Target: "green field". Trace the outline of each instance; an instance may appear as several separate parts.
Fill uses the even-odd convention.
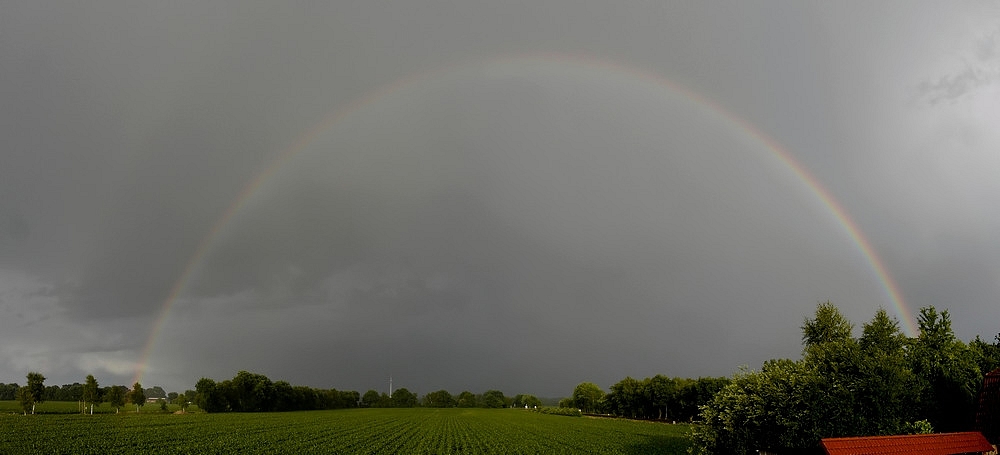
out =
[[[180,415],[161,413],[136,414],[132,412],[119,415],[46,414],[27,416],[5,412],[0,418],[0,453],[91,454],[122,453],[220,454],[337,453],[395,454],[400,453],[473,453],[508,454],[535,453],[686,454],[688,426],[623,420],[545,415],[520,409],[361,409],[280,413],[210,414],[199,413]]]
[[[64,402],[60,401],[50,402],[49,401],[36,405],[35,414],[80,414],[81,404],[77,402]],[[0,401],[0,414],[22,413],[21,408],[17,402],[13,401]],[[111,408],[109,404],[103,403],[93,408],[93,414],[115,414],[115,409]],[[164,413],[161,409],[159,404],[155,403],[147,403],[141,407],[141,413]],[[135,405],[126,404],[119,410],[123,413],[134,413],[136,409]],[[175,405],[168,405],[168,411],[165,413],[171,413],[179,410],[179,406]],[[197,412],[198,408],[191,404],[188,409],[191,412]]]

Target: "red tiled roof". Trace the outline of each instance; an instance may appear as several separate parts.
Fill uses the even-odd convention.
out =
[[[993,452],[994,448],[980,432],[962,432],[960,433],[947,433],[912,435],[864,437],[834,438],[824,439],[820,442],[828,455],[949,455],[971,453]]]

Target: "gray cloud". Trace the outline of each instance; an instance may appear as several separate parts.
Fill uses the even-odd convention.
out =
[[[991,32],[980,36],[971,44],[969,54],[961,57],[962,63],[961,68],[933,79],[923,81],[916,88],[918,95],[932,105],[945,101],[952,102],[970,93],[1000,81],[1000,64],[998,58],[998,48],[1000,48],[1000,29],[995,29]]]

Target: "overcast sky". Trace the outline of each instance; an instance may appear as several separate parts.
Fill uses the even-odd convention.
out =
[[[395,385],[420,393],[441,389],[567,396],[578,382],[591,381],[606,388],[625,376],[725,376],[772,358],[800,356],[801,324],[819,302],[831,300],[859,327],[882,306],[906,327],[922,305],[948,309],[960,339],[993,338],[1000,330],[1000,10],[994,2],[818,2],[474,1],[162,1],[0,2],[0,382],[22,382],[27,371],[43,372],[49,385],[80,382],[91,373],[103,384],[129,384],[140,370],[143,384],[182,392],[202,377],[226,379],[243,369],[302,385],[353,390],[384,389],[391,374]],[[900,290],[907,312],[897,309],[875,267],[821,192],[844,208]]]

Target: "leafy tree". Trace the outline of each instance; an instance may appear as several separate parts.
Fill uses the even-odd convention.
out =
[[[904,433],[916,416],[913,404],[917,401],[915,377],[907,364],[905,348],[908,339],[900,331],[898,321],[889,317],[885,310],[880,308],[871,321],[863,326],[862,336],[859,340],[861,361],[855,386],[854,412],[860,419],[856,433],[868,435],[887,435]]]
[[[160,398],[158,399],[157,400],[157,404],[158,402],[161,411],[168,411],[167,402],[165,398]]]
[[[378,391],[369,389],[362,397],[361,400],[363,407],[377,407],[379,403],[380,399],[380,395]]]
[[[427,393],[423,398],[423,406],[428,407],[434,407],[441,408],[454,407],[456,403],[455,399],[447,390],[438,390],[438,391]]]
[[[461,408],[469,408],[477,406],[477,401],[476,396],[472,393],[468,391],[464,391],[459,394],[457,401],[457,406]]]
[[[100,391],[97,381],[93,375],[88,375],[83,389],[82,399],[85,407],[89,402],[90,406],[90,413],[93,414],[93,406],[100,403]]]
[[[665,419],[669,418],[668,413],[670,403],[676,400],[677,392],[676,381],[663,375],[657,375],[644,381],[649,403],[652,407],[656,409],[657,418],[661,419]]]
[[[488,390],[483,394],[482,401],[482,406],[486,408],[501,408],[505,407],[506,403],[506,398],[502,392],[498,390]]]
[[[228,405],[228,401],[225,396],[225,393],[214,380],[207,378],[201,378],[196,384],[196,397],[194,401],[199,408],[208,413],[223,412],[227,410]]]
[[[167,397],[168,401],[172,404],[174,404],[180,395],[176,392],[168,392]]]
[[[571,408],[575,407],[574,404],[573,399],[570,397],[566,397],[561,399],[558,401],[558,407],[563,408]]]
[[[144,389],[144,393],[147,398],[166,398],[167,395],[163,388],[159,386],[154,386],[150,388]]]
[[[645,389],[643,382],[630,377],[626,377],[610,387],[608,395],[604,399],[606,410],[614,414],[631,418],[637,418],[644,417],[644,413],[643,408],[648,406],[648,402]],[[577,392],[574,390],[574,402],[585,412],[592,412],[587,410],[580,406],[580,401],[577,397]]]
[[[906,344],[907,340],[904,334],[900,331],[898,321],[888,315],[884,308],[879,308],[872,320],[863,326],[861,338],[859,340],[860,347],[867,352],[874,352],[878,351],[890,353],[902,351]]]
[[[235,401],[230,403],[231,410],[235,411],[250,412],[263,412],[273,410],[273,384],[265,375],[250,373],[246,371],[239,371],[231,382]]]
[[[995,342],[991,344],[984,341],[977,335],[976,338],[969,343],[969,348],[972,352],[983,376],[1000,367],[1000,333],[995,338]]]
[[[589,382],[585,382],[577,385],[574,389],[572,397],[574,405],[586,413],[591,413],[598,412],[603,401],[604,393],[602,389],[595,384]]]
[[[512,403],[514,407],[519,407],[534,408],[542,405],[541,401],[533,395],[527,394],[518,394],[513,398]]]
[[[178,394],[178,396],[171,401],[178,405],[181,412],[186,412],[189,407],[190,403],[187,394]]]
[[[907,352],[909,363],[917,379],[919,394],[918,413],[927,419],[936,431],[948,432],[971,428],[975,413],[975,397],[982,380],[982,374],[976,362],[975,353],[955,337],[951,327],[950,316],[946,310],[938,313],[933,306],[921,308],[918,320],[920,334],[911,344]]]
[[[42,374],[35,372],[29,372],[26,376],[27,380],[27,384],[26,386],[31,393],[33,400],[31,409],[31,413],[34,414],[35,409],[34,405],[39,404],[44,402],[45,391],[44,380],[46,379]]]
[[[132,391],[129,394],[129,403],[136,405],[137,413],[140,412],[140,408],[144,405],[146,401],[146,397],[143,389],[139,382],[134,383]]]
[[[289,411],[302,408],[299,407],[302,406],[296,398],[296,393],[294,387],[286,381],[276,381],[273,385],[274,408],[278,411]]]
[[[391,399],[391,407],[403,408],[414,407],[417,405],[417,396],[405,388],[399,388],[394,390]]]
[[[703,425],[696,427],[692,437],[694,445],[693,454],[751,454],[760,449],[773,448],[799,448],[814,447],[825,434],[827,423],[822,412],[822,407],[838,404],[829,402],[826,398],[821,378],[804,363],[785,359],[767,361],[759,372],[743,371],[735,375],[731,383],[722,389],[702,411]]]
[[[339,407],[344,408],[354,408],[358,407],[361,395],[356,391],[339,391]]]
[[[34,410],[35,398],[31,390],[28,386],[24,386],[17,389],[16,395],[16,399],[21,407],[26,416],[29,410],[34,414]]]
[[[683,421],[692,421],[698,416],[701,407],[710,402],[719,391],[731,382],[729,378],[721,377],[717,378],[711,377],[703,377],[696,380],[688,379],[677,379],[675,380],[678,385],[678,390],[676,402],[673,407],[674,418]]]
[[[115,408],[117,414],[122,406],[124,406],[126,401],[127,388],[123,386],[112,386],[107,388],[105,394],[110,406]]]
[[[830,342],[850,340],[852,336],[853,326],[830,301],[818,304],[814,319],[806,319],[802,327],[803,333],[803,342],[807,348],[814,345],[818,345]]]

